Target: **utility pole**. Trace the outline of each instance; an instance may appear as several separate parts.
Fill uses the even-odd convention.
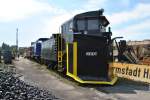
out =
[[[18,48],[18,27],[16,30],[16,54],[17,58],[19,53],[17,52],[19,51]]]

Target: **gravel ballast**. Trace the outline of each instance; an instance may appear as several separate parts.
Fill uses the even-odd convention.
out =
[[[1,68],[0,71],[0,100],[55,100],[59,98],[57,98],[48,91],[41,89],[40,89],[37,87],[29,85],[23,81],[19,79],[20,78],[15,76],[17,75],[13,72],[7,71],[3,68]]]

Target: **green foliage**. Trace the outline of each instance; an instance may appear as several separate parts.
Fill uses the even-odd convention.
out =
[[[12,53],[12,56],[15,57],[17,52],[17,46],[16,45],[12,45],[10,48]]]
[[[24,54],[26,49],[28,49],[26,47],[23,47],[19,48],[19,54],[22,55]]]
[[[10,46],[8,44],[4,43],[2,45],[2,50],[10,51]]]
[[[14,52],[14,55],[17,51],[17,49],[16,45],[12,45],[10,48],[13,54]]]

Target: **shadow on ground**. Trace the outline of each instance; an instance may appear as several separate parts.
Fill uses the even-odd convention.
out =
[[[79,85],[83,87],[93,88],[99,91],[106,93],[113,93],[111,94],[116,93],[121,93],[132,94],[136,94],[136,91],[150,91],[150,85],[146,83],[139,82],[135,82],[130,80],[124,79],[119,79],[115,85],[112,86],[108,85],[110,86],[106,85]]]

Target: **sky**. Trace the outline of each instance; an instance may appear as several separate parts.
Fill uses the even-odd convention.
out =
[[[19,46],[21,47],[26,46],[30,46],[30,45],[32,41],[36,41],[38,38],[45,37],[49,38],[50,37],[52,33],[56,33],[60,32],[60,25],[71,18],[75,15],[81,13],[89,11],[98,10],[102,8],[104,9],[104,14],[107,18],[109,20],[111,29],[113,34],[113,37],[122,36],[127,40],[139,40],[150,39],[150,0],[0,0],[0,45],[4,42],[10,45],[15,45],[16,43],[16,28],[20,29],[19,30]]]

